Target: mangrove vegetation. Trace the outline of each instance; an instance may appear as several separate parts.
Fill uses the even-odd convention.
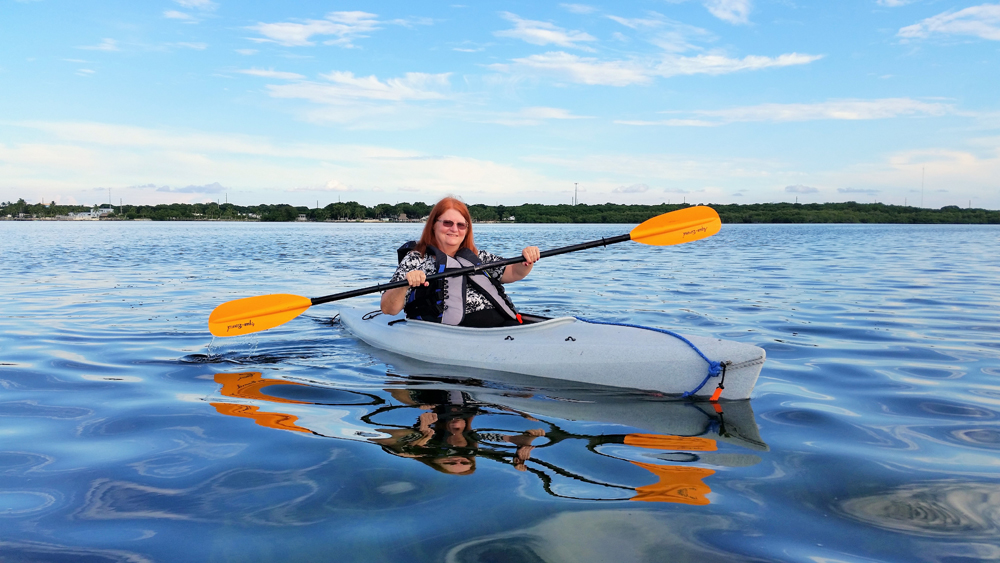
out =
[[[163,204],[159,205],[83,206],[48,204],[29,204],[22,200],[0,203],[0,219],[52,219],[85,218],[121,220],[192,221],[202,220],[279,222],[368,221],[419,221],[430,213],[431,205],[422,202],[366,206],[356,202],[333,203],[323,207],[292,206],[285,204],[244,206],[228,203]],[[1000,224],[1000,211],[949,206],[938,209],[870,203],[845,202],[814,204],[782,203],[739,204],[704,204],[715,208],[724,223],[893,223],[916,224]],[[476,222],[555,223],[640,223],[652,217],[689,206],[685,204],[629,205],[607,203],[598,205],[559,205],[525,204],[513,206],[477,204],[469,205],[470,214]]]

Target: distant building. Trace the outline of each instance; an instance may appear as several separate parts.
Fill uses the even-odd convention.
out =
[[[304,222],[307,221],[307,216],[304,214],[299,214],[296,220],[296,221],[300,222]]]

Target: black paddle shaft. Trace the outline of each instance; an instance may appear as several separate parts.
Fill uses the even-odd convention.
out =
[[[405,279],[397,282],[387,283],[311,299],[312,305],[316,305],[407,286],[409,285]],[[483,270],[525,262],[524,257],[520,256],[453,270],[428,276],[426,281],[431,281],[442,278],[479,272]],[[541,258],[558,255],[631,240],[630,234],[616,236],[544,251],[539,254]]]

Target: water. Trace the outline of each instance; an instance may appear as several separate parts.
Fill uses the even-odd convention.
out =
[[[995,226],[766,225],[726,226],[715,238],[662,249],[628,243],[544,260],[509,292],[522,310],[628,321],[751,343],[766,348],[768,358],[751,401],[721,405],[673,401],[650,394],[535,381],[530,385],[496,376],[397,361],[361,344],[332,320],[337,304],[318,306],[284,326],[258,335],[212,340],[205,323],[212,307],[235,298],[279,292],[313,297],[375,284],[392,274],[395,247],[418,231],[408,225],[3,222],[0,229],[0,559],[6,561],[698,561],[971,561],[1000,560],[1000,232]],[[628,232],[629,225],[479,225],[475,229],[480,246],[508,257],[530,242],[550,248]]]

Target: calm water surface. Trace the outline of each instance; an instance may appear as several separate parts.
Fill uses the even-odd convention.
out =
[[[318,296],[370,285],[390,277],[398,244],[416,235],[419,227],[402,225],[2,222],[0,234],[0,561],[490,561],[600,562],[665,561],[954,562],[1000,560],[1000,228],[985,226],[726,226],[715,238],[661,249],[630,243],[542,260],[529,278],[509,288],[522,311],[627,321],[751,343],[766,348],[768,358],[751,400],[712,407],[634,391],[602,389],[404,362],[359,343],[333,319],[337,304],[318,306],[286,325],[259,335],[213,340],[206,327],[208,313],[221,302],[270,292]],[[625,233],[631,225],[477,225],[479,246],[509,257],[529,243],[549,248]]]

